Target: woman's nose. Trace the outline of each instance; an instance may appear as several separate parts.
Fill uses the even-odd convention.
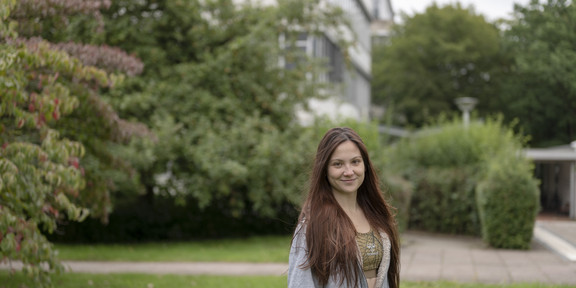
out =
[[[351,166],[347,165],[344,168],[344,175],[350,175],[354,174],[354,172]]]

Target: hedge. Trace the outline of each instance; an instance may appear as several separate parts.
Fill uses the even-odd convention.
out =
[[[482,225],[482,233],[484,241],[493,247],[512,249],[529,249],[532,237],[535,219],[539,210],[539,194],[538,181],[533,178],[529,165],[525,159],[513,154],[500,157],[489,163],[486,175],[478,185],[476,197]]]
[[[535,214],[538,208],[538,190],[529,161],[519,155],[524,143],[524,137],[514,133],[512,129],[502,124],[501,118],[491,118],[481,122],[474,122],[466,129],[458,119],[449,121],[443,120],[435,125],[422,129],[411,137],[401,140],[387,152],[389,169],[391,174],[395,173],[411,182],[413,188],[408,219],[408,228],[442,233],[482,235],[486,242],[495,247],[526,248],[530,243]],[[522,201],[506,200],[509,195],[523,197]],[[517,225],[513,228],[504,224]],[[515,187],[522,191],[512,191]]]
[[[431,167],[420,172],[418,177],[414,177],[416,189],[420,193],[415,193],[412,198],[410,213],[410,227],[414,229],[424,230],[451,234],[480,235],[480,224],[476,207],[474,192],[477,179],[478,168],[474,166],[465,166],[463,167]]]

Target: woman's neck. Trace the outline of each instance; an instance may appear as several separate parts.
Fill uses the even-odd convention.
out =
[[[356,199],[357,193],[349,194],[341,194],[335,193],[334,195],[337,201],[341,207],[353,223],[356,232],[365,233],[369,232],[371,230],[369,222],[365,216],[361,208],[358,204]]]
[[[339,193],[334,193],[335,198],[338,203],[347,214],[355,214],[360,211],[360,208],[357,202],[357,201],[356,197],[357,193],[351,193],[347,194]]]

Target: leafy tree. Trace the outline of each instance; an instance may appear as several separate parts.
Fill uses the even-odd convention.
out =
[[[106,198],[107,191],[90,189],[91,179],[89,166],[82,163],[81,158],[87,154],[84,144],[93,139],[91,132],[70,133],[65,127],[88,127],[92,125],[105,131],[108,138],[102,139],[112,141],[127,138],[126,133],[131,124],[121,120],[98,96],[100,89],[109,89],[123,80],[120,75],[89,66],[87,54],[94,52],[92,57],[106,55],[121,55],[115,59],[125,59],[122,54],[107,48],[102,49],[72,44],[52,44],[38,37],[30,38],[23,36],[43,27],[42,17],[54,16],[65,22],[65,13],[96,12],[102,2],[94,1],[89,5],[81,1],[4,1],[0,2],[0,79],[0,141],[2,145],[0,152],[0,254],[2,261],[20,260],[24,265],[23,269],[30,277],[32,286],[50,287],[50,274],[61,272],[63,268],[49,242],[41,232],[53,233],[62,221],[81,221],[88,215],[90,210],[82,207],[89,206],[98,215],[106,215],[109,203],[100,200]],[[96,199],[95,203],[88,203]]]
[[[576,81],[575,77],[576,55],[574,48],[576,44],[576,36],[573,32],[576,28],[576,8],[570,1],[558,0],[551,0],[542,2],[538,1],[532,1],[526,6],[515,5],[515,19],[509,23],[510,28],[504,32],[505,47],[514,58],[515,62],[514,69],[508,78],[505,92],[506,112],[507,118],[518,118],[520,126],[532,137],[531,146],[544,146],[556,144],[566,144],[576,139],[576,120],[573,116],[576,109]]]
[[[112,208],[111,193],[121,185],[138,189],[138,181],[134,169],[116,151],[135,135],[149,135],[145,125],[122,120],[102,96],[111,87],[100,87],[92,85],[88,90],[85,85],[78,85],[72,81],[67,86],[78,99],[78,105],[68,116],[52,125],[62,136],[82,143],[86,151],[81,165],[84,171],[86,186],[77,198],[76,202],[91,209],[91,215],[105,222]],[[16,26],[19,38],[14,41],[30,46],[47,39],[50,49],[62,51],[81,61],[83,65],[99,67],[110,74],[117,86],[124,77],[121,73],[132,77],[143,71],[143,63],[138,59],[117,48],[104,45],[89,45],[82,42],[92,43],[102,34],[104,26],[101,10],[110,7],[111,1],[107,0],[89,1],[71,0],[63,1],[41,0],[27,0],[19,2],[10,18],[19,25]],[[75,34],[90,35],[90,37],[76,37]]]
[[[247,3],[239,5],[229,0],[194,1],[117,1],[105,13],[106,31],[105,44],[121,47],[139,56],[147,66],[142,77],[127,81],[125,86],[110,95],[111,103],[118,108],[122,116],[146,123],[158,137],[158,142],[134,141],[130,150],[125,151],[125,155],[132,155],[133,162],[138,168],[149,199],[159,195],[174,197],[180,201],[189,198],[198,206],[218,205],[222,211],[238,217],[248,213],[272,216],[278,213],[287,201],[299,202],[300,184],[313,147],[310,134],[294,122],[294,107],[312,97],[320,97],[324,85],[307,80],[323,67],[296,48],[295,41],[302,35],[321,35],[324,29],[338,29],[342,23],[342,13],[339,9],[321,8],[315,1],[295,0],[279,1],[278,6],[264,6]],[[291,63],[289,70],[279,63]]]
[[[440,7],[433,3],[424,13],[404,18],[403,22],[395,26],[388,42],[374,47],[372,93],[373,101],[393,111],[392,123],[399,125],[413,125],[418,127],[440,114],[459,110],[453,101],[459,97],[474,97],[479,99],[478,110],[492,112],[500,102],[498,94],[499,89],[498,78],[508,65],[500,51],[500,43],[499,32],[496,26],[486,22],[483,16],[477,14],[471,9],[464,9],[459,4]]]

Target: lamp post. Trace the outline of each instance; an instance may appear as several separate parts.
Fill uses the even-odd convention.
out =
[[[455,99],[455,102],[458,107],[463,113],[463,122],[466,129],[469,125],[469,117],[470,119],[469,113],[472,109],[473,110],[478,101],[476,98],[470,97],[461,97]]]

